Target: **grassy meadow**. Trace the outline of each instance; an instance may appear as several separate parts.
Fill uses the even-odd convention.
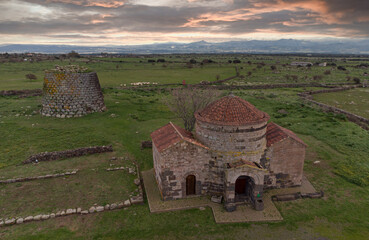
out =
[[[123,171],[105,172],[106,168],[113,166],[126,166],[131,164],[130,160],[137,161],[142,171],[153,167],[151,149],[140,149],[141,141],[150,139],[150,133],[170,121],[183,126],[182,122],[172,114],[162,100],[170,94],[158,91],[147,92],[118,89],[121,85],[136,82],[181,83],[198,83],[202,81],[215,81],[218,74],[221,79],[235,75],[235,66],[239,67],[242,77],[232,80],[233,84],[296,82],[314,81],[314,75],[323,75],[322,83],[347,82],[347,75],[359,77],[367,70],[355,68],[353,63],[336,58],[337,65],[344,65],[349,73],[336,69],[328,75],[323,74],[329,67],[296,68],[284,64],[293,60],[302,61],[298,57],[217,55],[203,56],[185,56],[168,55],[165,63],[148,63],[146,58],[99,58],[73,60],[72,64],[86,65],[97,72],[103,89],[107,111],[73,119],[44,118],[38,112],[41,106],[41,97],[18,98],[14,97],[0,97],[0,179],[41,175],[66,171],[70,169],[80,169],[76,176],[0,185],[0,218],[34,215],[74,207],[86,207],[95,204],[103,204],[126,199],[134,188],[133,176]],[[366,239],[369,234],[369,133],[347,120],[344,116],[325,113],[312,105],[304,103],[296,95],[311,88],[285,89],[233,91],[235,95],[242,97],[270,115],[272,121],[295,132],[308,146],[304,168],[305,174],[317,190],[323,190],[326,196],[321,199],[309,199],[275,203],[284,218],[282,222],[268,223],[215,224],[210,208],[201,211],[197,209],[151,214],[147,204],[123,209],[84,216],[74,215],[45,221],[0,228],[0,239],[199,239]],[[42,88],[43,69],[51,68],[56,64],[68,64],[69,61],[48,61],[35,63],[5,63],[0,65],[0,90]],[[29,155],[47,151],[55,151],[88,146],[113,144],[114,152],[50,162],[26,165],[20,165]],[[323,97],[335,101],[351,99],[358,105],[358,114],[368,109],[367,102],[354,99],[360,97],[368,99],[366,89],[356,89],[349,92],[339,92],[339,97]],[[188,60],[195,58],[199,63],[203,58],[211,58],[218,63],[187,65]],[[38,80],[32,82],[23,78],[28,72],[38,75]],[[228,63],[229,59],[241,59],[241,64]],[[286,79],[285,75],[298,75],[297,79]],[[264,66],[257,68],[259,62],[265,62]],[[306,59],[314,63],[319,59]],[[222,95],[228,95],[229,91],[223,91]],[[276,70],[270,70],[272,65],[276,66]],[[318,160],[321,164],[312,164]]]
[[[359,88],[353,89],[348,91],[332,93],[327,93],[314,95],[314,99],[320,102],[340,108],[366,118],[369,118],[369,89],[365,88]]]

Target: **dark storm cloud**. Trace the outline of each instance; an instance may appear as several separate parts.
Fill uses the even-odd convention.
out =
[[[171,33],[175,34],[186,33],[197,33],[224,34],[233,37],[244,34],[262,32],[308,34],[314,35],[343,37],[369,37],[369,1],[355,0],[294,0],[267,0],[263,1],[251,0],[247,1],[235,0],[157,0],[153,2],[142,0],[127,0],[123,1],[107,0],[13,0],[5,4],[0,2],[0,14],[1,6],[5,6],[8,12],[0,15],[0,35],[22,35],[39,34],[45,36],[76,39],[80,37],[88,38],[88,33],[96,38],[104,38],[106,33],[118,33],[122,32],[148,34]],[[22,4],[26,5],[24,9],[24,16],[11,18],[11,11],[15,11]]]

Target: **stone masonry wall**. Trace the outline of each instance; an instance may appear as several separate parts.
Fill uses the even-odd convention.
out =
[[[178,199],[186,197],[186,177],[193,174],[196,178],[196,195],[206,194],[208,187],[208,175],[210,155],[208,153],[206,149],[185,141],[182,141],[160,153],[156,153],[154,149],[154,164],[156,176],[162,195],[163,200],[167,200]]]
[[[250,192],[250,199],[256,210],[263,210],[263,203],[262,199],[263,197],[264,181],[264,177],[267,172],[266,170],[258,170],[248,167],[242,167],[236,168],[227,169],[225,175],[226,175],[225,180],[226,180],[225,185],[226,186],[225,193],[225,207],[227,211],[232,211],[236,209],[235,200],[235,183],[237,179],[241,176],[247,176],[252,178],[253,184],[249,187],[251,187]]]
[[[283,140],[274,144],[267,150],[266,157],[269,162],[269,166],[268,168],[269,172],[268,176],[265,177],[264,182],[266,188],[280,188],[301,185],[305,155],[305,146],[289,138]]]
[[[103,96],[97,75],[96,73],[69,73],[61,72],[57,73],[51,72],[46,72],[44,80],[43,95],[42,108],[41,112],[43,116],[50,116],[63,118],[66,117],[79,117],[94,112],[100,112],[106,109]]]
[[[99,153],[112,152],[113,150],[112,146],[110,145],[108,146],[98,146],[81,148],[69,150],[62,151],[48,152],[39,153],[31,156],[24,161],[23,160],[23,164],[33,163],[43,161],[50,161],[63,159],[68,158],[78,157],[86,155]]]
[[[0,91],[0,96],[18,96],[20,98],[36,96],[41,96],[42,94],[42,90],[40,89],[27,89],[25,90],[6,90]]]
[[[196,137],[204,144],[213,150],[219,157],[223,158],[224,163],[232,162],[236,159],[242,159],[255,162],[260,163],[260,159],[266,147],[266,140],[265,136],[266,132],[266,122],[257,124],[251,124],[247,126],[220,126],[199,121],[196,121]]]
[[[163,187],[162,178],[162,164],[165,160],[162,156],[158,151],[155,145],[155,144],[152,145],[153,155],[153,163],[155,174],[155,176],[160,193],[162,194],[163,190],[162,185]],[[163,198],[163,195],[162,196]]]

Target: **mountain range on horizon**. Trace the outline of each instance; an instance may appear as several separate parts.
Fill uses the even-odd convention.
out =
[[[318,41],[308,40],[281,39],[279,40],[255,40],[233,41],[214,43],[203,41],[188,43],[177,43],[173,42],[148,44],[143,45],[95,46],[61,45],[25,44],[6,44],[0,45],[0,53],[23,53],[28,52],[50,54],[58,54],[67,53],[71,51],[75,51],[81,54],[116,53],[125,54],[167,54],[176,53],[180,54],[191,53],[254,53],[267,54],[300,53],[338,54],[369,54],[369,39],[349,40],[322,40]]]

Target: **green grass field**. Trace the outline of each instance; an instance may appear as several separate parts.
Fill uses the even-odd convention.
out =
[[[361,68],[355,68],[356,65],[368,62],[352,62],[338,58],[332,60],[338,66],[345,66],[346,71],[339,70],[335,67],[329,66],[325,67],[313,66],[311,68],[291,66],[289,64],[294,61],[323,62],[318,58],[308,58],[272,56],[226,55],[171,55],[160,57],[167,61],[163,63],[148,63],[149,59],[155,60],[158,58],[152,57],[100,58],[84,58],[65,60],[55,60],[35,62],[0,63],[0,76],[1,90],[42,88],[44,71],[52,68],[56,65],[60,65],[77,64],[88,67],[98,73],[102,87],[116,87],[125,84],[128,86],[132,83],[139,82],[153,82],[161,84],[170,83],[177,83],[181,84],[184,79],[188,85],[204,81],[216,81],[218,76],[220,80],[236,75],[235,67],[238,67],[241,77],[235,79],[228,83],[241,85],[248,84],[283,83],[306,83],[317,82],[322,83],[353,82],[353,78],[365,79],[364,74],[368,70]],[[38,79],[30,81],[25,78],[27,73],[32,73],[36,75]],[[228,63],[228,60],[240,59],[242,63]],[[208,63],[200,64],[205,59],[211,59],[216,63]],[[187,64],[192,58],[198,62],[195,64]],[[274,70],[270,69],[273,65],[277,68]]]
[[[97,72],[103,87],[107,111],[73,119],[42,118],[39,113],[41,97],[18,98],[14,97],[0,97],[0,179],[41,175],[49,173],[61,172],[65,169],[81,169],[78,174],[70,177],[0,185],[0,218],[22,216],[29,214],[44,213],[67,207],[81,207],[124,200],[134,188],[132,176],[120,171],[111,173],[105,172],[104,168],[128,164],[124,160],[114,161],[110,160],[112,156],[128,158],[137,161],[142,171],[153,167],[151,149],[140,150],[140,141],[149,140],[152,131],[171,121],[184,126],[167,108],[162,99],[168,97],[167,93],[107,89],[138,81],[153,81],[142,77],[156,78],[164,83],[179,83],[185,77],[193,81],[214,80],[216,74],[226,77],[234,75],[234,66],[226,63],[227,57],[222,65],[188,68],[179,62],[165,67],[148,64],[140,65],[139,59],[131,60],[116,70],[115,63],[88,63]],[[317,190],[324,190],[326,196],[321,199],[310,199],[275,203],[285,221],[274,223],[215,224],[210,208],[203,211],[197,209],[151,214],[147,204],[119,210],[84,216],[76,215],[45,221],[0,228],[0,239],[241,239],[367,239],[369,232],[369,219],[367,214],[369,207],[369,133],[348,121],[343,116],[324,113],[314,106],[303,104],[296,94],[307,89],[286,89],[234,91],[234,94],[244,98],[271,116],[271,120],[297,133],[308,145],[304,169],[306,175]],[[18,165],[29,156],[38,152],[62,150],[80,147],[112,144],[115,151],[110,153],[29,165]],[[54,66],[52,62],[7,64],[8,70],[0,78],[1,89],[18,89],[42,87],[42,80],[31,83],[22,78],[32,64],[32,71],[42,78],[42,69]],[[270,81],[264,78],[268,73],[261,72],[259,82]],[[322,162],[316,166],[312,163],[317,160]],[[286,113],[279,113],[282,108]]]
[[[327,93],[314,95],[314,99],[320,102],[328,104],[345,110],[366,118],[369,118],[369,88],[358,88],[347,91],[331,93]]]

